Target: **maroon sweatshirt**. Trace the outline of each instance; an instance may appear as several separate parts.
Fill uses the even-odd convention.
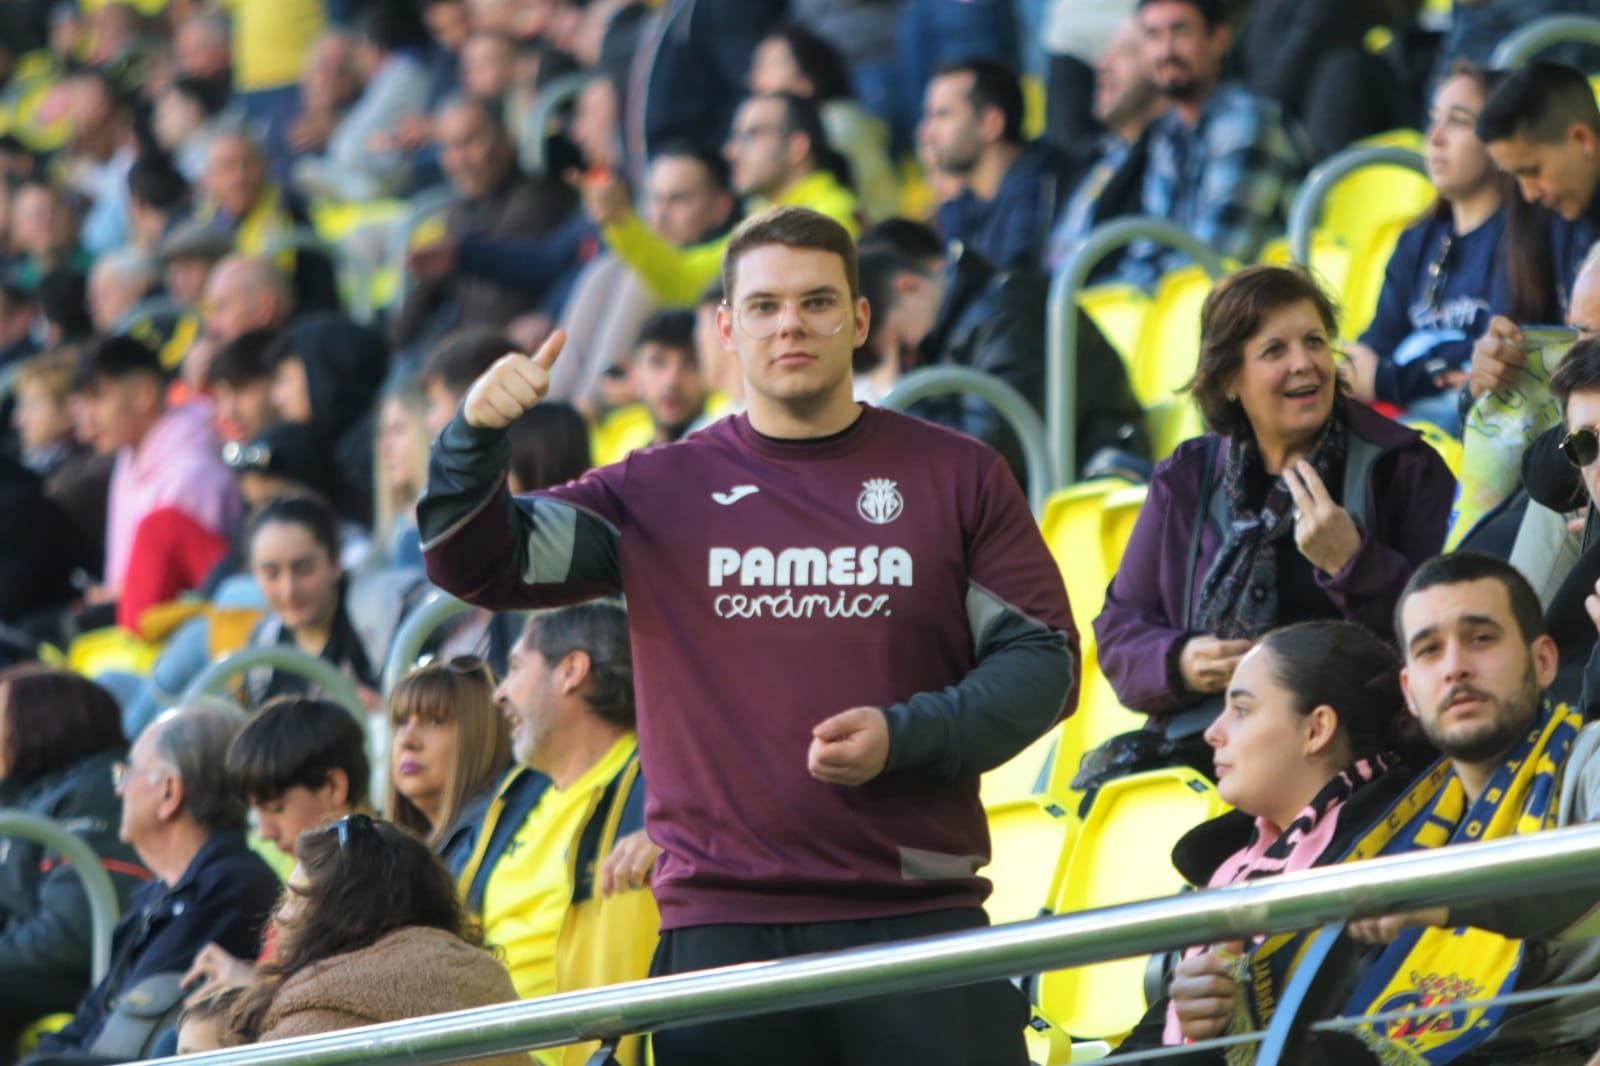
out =
[[[419,514],[429,576],[437,585],[477,605],[500,609],[544,607],[624,592],[630,616],[648,833],[665,852],[653,875],[664,927],[862,919],[981,904],[990,886],[976,872],[990,857],[977,776],[1020,750],[1076,705],[1078,640],[1061,579],[1010,471],[994,451],[968,437],[894,413],[866,407],[852,427],[832,437],[800,442],[763,438],[741,414],[675,443],[645,450],[564,486],[513,500],[504,486],[509,449],[504,432],[473,429],[458,416],[437,441]],[[841,711],[864,704],[884,708],[891,732],[888,765],[878,778],[856,789],[820,783],[806,769],[812,727]]]

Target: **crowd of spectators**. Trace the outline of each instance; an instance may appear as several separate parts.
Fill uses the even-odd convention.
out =
[[[1145,726],[1089,753],[1078,782],[1179,762],[1212,778],[1235,811],[1184,836],[1173,865],[1199,888],[1462,839],[1382,817],[1396,802],[1490,835],[1590,820],[1600,621],[1600,118],[1586,50],[1564,45],[1512,72],[1489,67],[1496,43],[1540,14],[1600,14],[1587,0],[1150,0],[11,0],[0,22],[0,803],[63,822],[99,853],[123,906],[108,974],[91,983],[88,899],[61,855],[0,840],[0,1062],[108,1061],[315,1033],[730,962],[972,927],[988,839],[971,783],[1070,711],[1091,666]],[[918,368],[955,365],[993,375],[1044,414],[1049,279],[1102,223],[1134,214],[1170,221],[1229,262],[1192,327],[1200,355],[1186,389],[1205,430],[1162,449],[1110,326],[1074,313],[1076,471],[1149,485],[1100,614],[1074,620],[1023,503],[1025,447],[995,405],[963,393],[918,401],[905,425],[883,403]],[[1347,333],[1323,278],[1263,262],[1309,169],[1352,143],[1415,128],[1435,202],[1398,233],[1370,321]],[[1393,916],[1354,927],[1377,974],[1457,962],[1481,987],[1579,985],[1600,972],[1582,901],[1533,896],[1514,905]],[[1269,940],[1185,951],[1128,1050],[1265,1025],[1301,942]],[[1576,996],[1552,1009],[1503,1012],[1421,1049],[1426,1061],[1583,1061],[1600,1047],[1600,1006]],[[984,1025],[899,1036],[952,1000],[890,1001],[871,1027],[843,1008],[773,1020],[793,1061],[853,1042],[843,1062],[991,1045]],[[947,489],[903,563],[819,518],[826,476],[849,479],[855,517],[886,533],[920,485],[875,467],[893,441]],[[831,639],[779,643],[780,602],[809,625],[841,584],[905,586],[906,609],[853,616],[870,635],[835,664]],[[795,471],[784,551],[756,518],[710,549],[726,640],[692,614],[713,520],[747,518],[773,464]],[[360,708],[291,667],[252,666],[219,699],[190,693],[209,665],[242,648],[293,651],[344,677]],[[1143,238],[1101,261],[1093,280],[1153,295],[1189,257]],[[383,674],[397,630],[438,587],[468,600],[388,688]],[[1491,499],[1462,519],[1485,471],[1472,434],[1502,440],[1494,404],[1527,412]],[[708,1027],[658,1041],[663,1062],[713,1062],[754,1030]],[[787,361],[845,367],[813,403],[774,384]],[[973,1015],[1021,1032],[1017,997],[999,984],[975,989]],[[1527,943],[1540,964],[1459,961],[1491,935]],[[1396,1048],[1328,1039],[1337,1061],[1391,1061]],[[1466,438],[1461,482],[1432,443]],[[797,332],[825,348],[753,358]],[[535,1053],[542,1063],[584,1063],[592,1046]],[[871,733],[885,748],[868,772],[857,747]],[[616,1051],[623,1066],[647,1060],[637,1037]],[[798,830],[790,802],[829,824]]]

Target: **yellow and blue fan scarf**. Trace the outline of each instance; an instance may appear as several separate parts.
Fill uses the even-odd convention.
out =
[[[1369,1025],[1355,1031],[1385,1066],[1434,1066],[1451,1062],[1487,1039],[1503,1016],[1503,1007],[1452,1009],[1450,1005],[1492,998],[1512,990],[1523,962],[1523,942],[1471,927],[1407,929],[1374,960],[1340,1014],[1346,1017],[1438,1006],[1441,1012]],[[1469,806],[1462,785],[1447,759],[1435,763],[1340,860],[1350,862],[1451,844],[1524,835],[1556,825],[1562,769],[1584,720],[1566,706],[1546,704],[1530,729],[1495,772],[1479,798]],[[1268,937],[1239,963],[1240,998],[1231,1029],[1235,1034],[1265,1027],[1313,933],[1304,931]],[[1246,1066],[1254,1061],[1254,1047],[1238,1047],[1228,1051],[1229,1066]]]

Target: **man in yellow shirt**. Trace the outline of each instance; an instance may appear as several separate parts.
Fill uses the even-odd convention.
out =
[[[744,200],[747,215],[773,205],[803,206],[835,219],[855,237],[859,230],[857,197],[840,177],[846,169],[841,158],[827,146],[815,102],[787,94],[752,95],[740,106],[724,149],[733,191]],[[664,306],[691,308],[703,290],[717,276],[728,234],[686,247],[678,245],[640,219],[629,204],[625,188],[615,179],[585,184],[585,207],[613,252],[637,272]]]
[[[519,767],[510,773],[484,815],[472,853],[459,878],[469,907],[480,918],[486,944],[500,950],[520,997],[529,998],[645,977],[660,921],[652,895],[643,886],[657,851],[642,834],[644,785],[636,751],[632,665],[626,612],[617,603],[600,601],[533,614],[509,657],[509,670],[495,697],[512,724],[513,750]],[[592,1046],[536,1053],[546,1064],[585,1063]],[[616,1052],[623,1066],[639,1063],[640,1038],[630,1038]]]

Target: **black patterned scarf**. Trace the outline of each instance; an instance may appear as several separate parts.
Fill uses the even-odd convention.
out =
[[[1279,544],[1293,532],[1293,497],[1282,475],[1268,476],[1254,435],[1247,430],[1230,438],[1222,486],[1232,516],[1225,538],[1204,580],[1196,616],[1199,631],[1224,639],[1254,639],[1279,624]],[[1307,459],[1331,492],[1339,490],[1348,446],[1348,426],[1342,402],[1336,400],[1329,421]],[[1209,515],[1198,515],[1196,521],[1207,522]],[[1286,550],[1297,550],[1291,541]]]

